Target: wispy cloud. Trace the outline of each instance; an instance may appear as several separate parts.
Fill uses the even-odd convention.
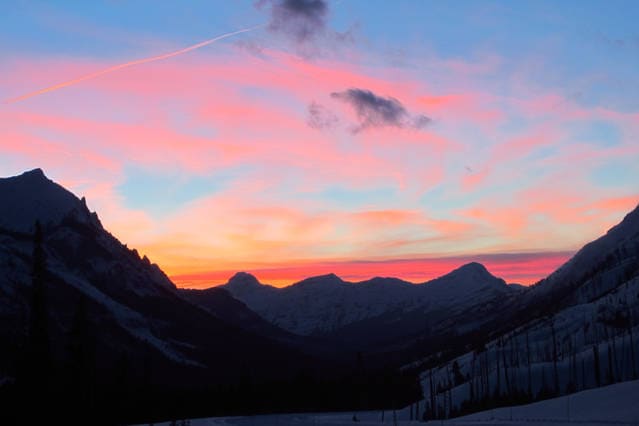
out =
[[[470,85],[478,92],[432,85],[438,75],[464,82],[469,70],[453,71],[445,64],[434,67],[428,81],[392,67],[363,67],[361,63],[321,59],[310,61],[280,50],[265,48],[259,56],[242,49],[217,49],[192,61],[165,61],[154,66],[152,79],[144,66],[85,82],[86,92],[66,91],[15,107],[0,109],[0,164],[7,175],[38,166],[79,194],[84,195],[111,232],[157,261],[172,275],[207,272],[213,264],[225,279],[237,270],[278,269],[259,278],[292,281],[325,271],[356,280],[376,275],[393,275],[417,281],[444,273],[466,261],[478,260],[509,281],[532,282],[563,261],[561,257],[491,259],[480,254],[524,251],[573,250],[602,233],[636,205],[636,168],[631,167],[639,154],[636,113],[586,107],[548,91],[533,90],[513,96],[499,96],[480,83]],[[140,188],[140,174],[127,172],[131,166],[154,175],[199,178],[215,175],[226,180],[223,189],[211,187],[169,213],[154,207],[141,208],[132,202]],[[47,86],[46,80],[63,81],[71,69],[83,74],[105,67],[102,60],[39,57],[10,62],[0,84],[5,94],[18,85]],[[579,143],[579,129],[594,121],[607,121],[621,129],[623,137],[620,145],[608,146]],[[621,173],[597,185],[590,175],[604,165]],[[425,259],[421,262],[360,263],[367,259]],[[420,132],[419,115],[443,118]],[[431,272],[432,256],[456,257]],[[284,271],[296,259],[306,261],[298,271]],[[342,130],[354,127],[368,130],[354,136]],[[315,265],[328,261],[348,263],[343,267]]]
[[[337,115],[324,106],[314,101],[308,106],[308,113],[307,124],[312,128],[320,130],[328,129],[336,127],[340,121]]]
[[[264,26],[262,25],[255,26],[224,34],[216,37],[179,50],[160,55],[140,59],[123,63],[92,73],[70,80],[38,90],[16,97],[4,100],[4,104],[9,104],[25,100],[35,96],[58,90],[88,80],[110,73],[130,67],[147,63],[166,59],[183,54],[204,47],[221,40],[243,33],[250,32]]]

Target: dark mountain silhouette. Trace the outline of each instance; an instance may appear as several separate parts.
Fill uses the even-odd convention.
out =
[[[103,228],[96,214],[89,212],[85,202],[46,178],[40,169],[19,176],[0,180],[0,318],[0,382],[28,388],[38,381],[26,379],[36,363],[50,364],[51,383],[60,383],[59,387],[70,386],[66,368],[72,353],[83,347],[71,336],[82,334],[91,336],[91,387],[98,389],[91,402],[96,405],[99,397],[114,403],[106,393],[113,392],[114,380],[120,380],[117,400],[133,411],[135,403],[141,407],[154,392],[182,389],[205,389],[212,395],[238,385],[239,378],[256,383],[292,380],[302,369],[323,368],[322,362],[267,337],[266,329],[277,331],[262,321],[239,302],[221,293],[207,298],[208,302],[217,297],[218,301],[202,308],[176,288],[159,267],[121,243]],[[39,311],[44,312],[46,324],[46,343],[51,347],[46,360],[31,360],[32,365],[24,365],[32,327],[28,326],[30,319]],[[31,301],[35,290],[32,278],[34,241],[33,233],[36,228],[42,230],[39,243],[45,259],[41,267],[42,307],[36,312]],[[80,309],[85,333],[76,332]],[[155,411],[177,409],[178,402]],[[220,297],[232,304],[222,309]],[[139,392],[137,398],[130,392]]]
[[[77,220],[85,222],[97,221],[97,216],[90,214],[87,209],[84,199],[81,200],[61,186],[48,179],[41,169],[34,169],[19,176],[7,178],[0,178],[0,196],[2,200],[2,208],[0,216],[0,228],[5,228],[13,231],[26,232],[33,232],[35,222],[40,221],[43,226],[54,223],[58,223],[73,212]]]
[[[289,338],[291,334],[271,324],[254,312],[249,309],[244,303],[232,297],[230,293],[224,289],[215,287],[203,290],[191,289],[179,289],[179,294],[185,299],[202,308],[221,320],[240,328],[254,332],[256,334],[273,338]]]
[[[261,363],[250,351],[241,348],[264,344],[264,351],[276,350],[273,360],[290,358],[284,350],[263,339],[224,322],[187,302],[158,266],[129,249],[103,229],[96,215],[88,211],[86,204],[58,185],[48,180],[39,169],[14,178],[4,179],[0,182],[0,199],[10,199],[8,214],[2,216],[4,234],[5,264],[11,264],[3,288],[11,288],[13,297],[20,298],[28,285],[30,234],[23,232],[29,230],[28,222],[43,224],[43,246],[47,256],[47,271],[53,305],[64,292],[81,295],[98,311],[103,313],[100,320],[118,332],[143,342],[170,362],[196,367],[218,368],[220,376],[228,373],[228,365],[219,369],[220,360],[230,364]],[[60,328],[67,328],[65,318],[58,318]],[[226,342],[223,346],[211,339],[212,335]]]
[[[420,399],[415,380],[419,372],[430,415],[443,413],[436,407],[445,400],[445,415],[538,394],[550,395],[636,377],[638,371],[636,340],[639,311],[639,208],[606,234],[586,246],[557,271],[531,288],[519,288],[491,275],[482,264],[469,263],[437,279],[419,285],[383,276],[353,284],[332,274],[308,278],[284,289],[266,285],[247,272],[234,275],[225,286],[203,290],[177,289],[160,267],[120,242],[103,227],[97,215],[89,211],[84,201],[50,180],[38,169],[15,177],[0,179],[0,398],[10,408],[0,413],[0,423],[16,424],[16,413],[24,424],[73,415],[68,421],[82,423],[88,413],[103,413],[95,423],[147,422],[159,419],[235,413],[389,407],[388,390],[391,385],[396,405]],[[481,398],[454,404],[453,387],[481,392]],[[40,409],[19,413],[15,409],[28,403]],[[575,366],[581,361],[583,377],[578,380]]]

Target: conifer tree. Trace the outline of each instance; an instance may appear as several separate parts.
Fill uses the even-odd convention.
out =
[[[34,227],[31,282],[31,294],[29,318],[24,357],[18,379],[20,385],[26,394],[24,395],[33,403],[40,409],[26,414],[29,416],[36,418],[44,411],[49,391],[51,375],[51,360],[48,323],[48,314],[46,284],[46,259],[43,244],[43,232],[40,223],[36,222]]]

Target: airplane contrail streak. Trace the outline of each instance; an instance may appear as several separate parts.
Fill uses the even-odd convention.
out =
[[[54,85],[13,98],[8,99],[3,102],[9,104],[21,101],[42,94],[73,85],[77,83],[95,78],[102,75],[133,66],[155,61],[167,59],[179,55],[204,47],[217,41],[243,33],[251,31],[264,26],[266,24],[261,24],[255,26],[224,34],[219,36],[196,44],[173,52],[123,63],[71,80]]]

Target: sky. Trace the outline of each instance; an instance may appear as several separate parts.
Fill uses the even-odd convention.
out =
[[[109,231],[156,262],[179,286],[204,287],[224,282],[237,271],[253,272],[261,281],[283,286],[309,276],[333,272],[352,282],[378,276],[395,276],[419,283],[476,260],[508,282],[531,284],[551,273],[585,243],[601,235],[639,203],[639,1],[474,1],[290,0],[161,2],[151,1],[39,2],[19,1],[3,3],[0,19],[0,176],[11,176],[36,167],[87,201]]]

